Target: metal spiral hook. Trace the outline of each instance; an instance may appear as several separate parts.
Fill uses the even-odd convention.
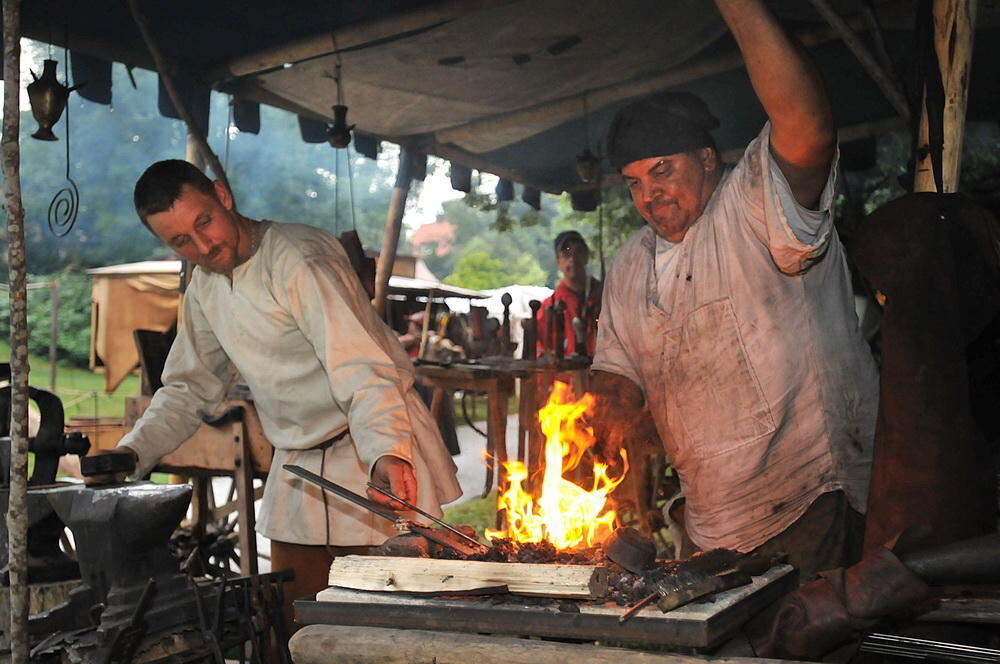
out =
[[[48,221],[49,229],[55,237],[63,237],[71,231],[76,221],[79,208],[79,192],[77,186],[67,173],[67,180],[68,184],[57,192],[50,203],[48,210]]]

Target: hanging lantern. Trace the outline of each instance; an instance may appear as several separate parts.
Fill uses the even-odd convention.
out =
[[[32,137],[40,140],[51,141],[59,140],[51,129],[59,120],[65,107],[69,93],[80,86],[67,87],[57,80],[56,71],[58,62],[47,58],[44,62],[43,74],[40,78],[32,71],[33,82],[27,86],[28,97],[33,116],[38,123],[39,127]]]
[[[579,176],[583,182],[592,182],[597,178],[599,166],[599,160],[597,156],[593,154],[589,148],[585,148],[581,153],[576,156],[576,168]]]
[[[336,105],[332,107],[334,115],[334,124],[328,128],[327,139],[331,146],[335,148],[345,148],[351,143],[351,135],[354,125],[348,126],[346,118],[348,109],[346,105]]]

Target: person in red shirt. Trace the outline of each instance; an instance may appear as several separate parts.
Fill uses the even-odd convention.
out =
[[[590,252],[587,244],[578,231],[572,230],[562,232],[555,238],[554,245],[556,264],[563,276],[551,296],[543,301],[537,315],[538,339],[538,351],[559,356],[556,350],[557,339],[561,336],[563,343],[562,357],[577,355],[592,357],[596,346],[597,324],[601,307],[602,282],[588,275],[587,268]],[[551,308],[560,301],[564,306],[561,316]],[[561,325],[562,335],[558,333],[556,325]]]

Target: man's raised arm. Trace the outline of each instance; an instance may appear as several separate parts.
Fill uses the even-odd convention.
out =
[[[830,103],[817,70],[799,46],[791,40],[762,0],[715,0],[717,6],[740,47],[753,87],[771,122],[771,149],[798,202],[806,207],[814,208],[827,178],[829,166],[835,150],[836,139]]]

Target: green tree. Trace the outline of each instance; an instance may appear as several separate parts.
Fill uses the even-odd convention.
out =
[[[90,277],[78,271],[67,270],[53,275],[31,275],[28,280],[30,284],[44,285],[56,281],[58,294],[57,331],[57,361],[70,366],[87,367],[89,363],[91,308]],[[52,294],[51,288],[41,287],[28,290],[28,338],[29,353],[39,356],[48,357],[51,338]],[[0,337],[9,338],[10,330],[8,291],[3,291],[0,300]]]
[[[479,290],[497,288],[508,285],[508,274],[501,261],[492,258],[484,250],[465,254],[458,262],[455,271],[444,279],[445,283],[461,287]]]

